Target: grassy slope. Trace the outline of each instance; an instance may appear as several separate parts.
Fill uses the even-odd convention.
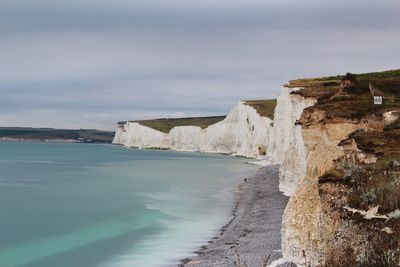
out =
[[[133,122],[137,122],[142,125],[162,132],[167,133],[174,127],[179,126],[197,126],[203,128],[205,128],[222,120],[227,116],[212,116],[210,117],[198,117],[176,118],[166,118],[149,120],[145,120],[131,121]],[[126,122],[121,122],[118,124],[123,124]]]
[[[318,99],[317,103],[313,106],[307,109],[308,111],[323,110],[328,120],[333,118],[360,119],[370,116],[374,116],[381,117],[382,113],[393,110],[400,110],[400,69],[380,72],[360,74],[355,75],[358,82],[354,92],[346,92],[346,95],[335,95],[340,90],[340,82],[343,76],[335,76],[318,78],[294,80],[289,82],[288,87],[301,87],[301,89],[292,93],[301,95],[305,97],[313,97]],[[354,138],[360,148],[374,151],[379,157],[379,161],[385,161],[391,159],[400,159],[400,140],[400,123],[396,122],[385,128],[384,132],[362,132],[354,135]],[[370,78],[375,89],[379,91],[376,95],[384,96],[383,105],[375,105],[368,89]]]
[[[36,128],[14,127],[0,127],[0,138],[4,137],[9,138],[21,139],[32,140],[36,140],[59,139],[66,140],[70,139],[85,142],[108,143],[112,141],[114,133],[107,131],[101,131],[89,129],[69,130],[60,129],[44,128]]]
[[[267,100],[248,100],[242,101],[247,105],[248,105],[256,109],[260,116],[267,117],[271,119],[273,119],[274,115],[274,111],[277,103],[276,99],[271,99]]]
[[[174,127],[179,126],[197,126],[203,129],[211,125],[221,121],[227,117],[225,116],[212,116],[208,117],[199,117],[177,118],[166,118],[149,120],[145,120],[131,121],[132,122],[137,122],[142,125],[162,132],[167,133]],[[258,113],[262,116],[266,116],[272,119],[274,110],[276,105],[276,100],[274,99],[272,100],[248,100],[242,101],[247,105],[251,106],[256,109]],[[122,125],[126,122],[119,122],[118,125]]]
[[[286,86],[291,88],[298,87],[303,88],[293,93],[301,95],[305,97],[313,97],[318,99],[317,103],[309,109],[319,109],[325,111],[327,118],[333,117],[354,118],[361,118],[371,114],[375,114],[379,115],[386,111],[391,110],[396,108],[400,108],[400,70],[392,70],[388,71],[371,73],[371,78],[373,86],[381,92],[375,95],[380,95],[385,98],[382,105],[374,105],[373,100],[368,88],[370,80],[369,73],[355,75],[358,81],[357,90],[359,93],[346,96],[333,96],[340,90],[340,82],[343,77],[342,75],[328,77],[293,80]]]

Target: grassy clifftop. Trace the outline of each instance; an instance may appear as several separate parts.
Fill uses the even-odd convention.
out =
[[[219,122],[226,118],[226,116],[210,116],[208,117],[197,117],[175,118],[164,118],[148,120],[144,120],[130,121],[131,122],[136,122],[142,125],[162,132],[167,133],[174,127],[181,126],[195,126],[200,127],[203,129],[209,126]],[[272,119],[274,111],[276,104],[276,100],[275,99],[271,100],[247,100],[243,101],[245,105],[248,105],[254,108],[261,116],[268,117]],[[126,121],[122,121],[117,123],[120,125],[126,124]]]
[[[196,126],[200,127],[204,129],[211,125],[223,120],[227,116],[212,116],[208,117],[198,117],[176,118],[165,118],[159,119],[147,120],[129,121],[132,122],[136,122],[142,125],[162,132],[167,133],[174,127],[179,126]],[[123,124],[126,122],[119,122],[119,124]]]
[[[252,107],[257,111],[260,116],[267,117],[271,119],[275,118],[274,117],[274,112],[277,102],[277,100],[275,99],[270,99],[266,100],[244,100],[243,103]]]
[[[383,113],[391,111],[398,118],[380,130],[374,131],[362,131],[352,134],[351,138],[355,140],[359,149],[376,154],[378,161],[384,161],[393,159],[400,160],[400,70],[391,70],[387,71],[349,75],[341,75],[328,77],[296,80],[290,81],[287,87],[300,87],[300,89],[291,93],[300,95],[304,97],[312,97],[317,99],[316,104],[306,109],[305,113],[311,114],[308,119],[304,117],[302,123],[320,123],[315,118],[326,121],[341,121],[339,120],[362,121],[373,120],[378,123],[384,121]],[[374,99],[372,94],[383,97],[383,104],[374,104]],[[321,110],[325,116],[312,116],[313,113],[317,113]],[[345,84],[345,80],[352,80],[349,84]]]
[[[381,115],[384,111],[392,110],[400,107],[400,70],[391,70],[389,71],[359,74],[354,74],[355,83],[347,88],[343,88],[342,80],[346,78],[345,75],[341,75],[318,78],[292,80],[286,86],[290,88],[300,87],[301,89],[292,93],[301,95],[305,97],[312,97],[318,99],[316,104],[308,110],[316,109],[323,110],[328,118],[336,117],[349,118],[361,118],[371,114]],[[375,105],[369,88],[371,84],[375,91],[375,96],[383,96],[383,105]]]
[[[14,127],[0,127],[0,138],[14,139],[19,140],[36,140],[40,141],[59,140],[73,140],[77,142],[94,143],[109,143],[113,140],[114,132],[108,131],[102,131],[89,129],[67,130],[63,129],[43,128],[36,128]]]

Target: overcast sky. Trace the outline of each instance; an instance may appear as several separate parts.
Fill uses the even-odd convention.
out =
[[[233,105],[241,99],[264,99],[277,97],[281,85],[291,79],[354,72],[365,72],[400,68],[400,0],[365,1],[350,0],[155,0],[0,0],[0,126],[41,126],[63,128],[88,128],[113,129],[116,121],[151,118],[226,114]]]

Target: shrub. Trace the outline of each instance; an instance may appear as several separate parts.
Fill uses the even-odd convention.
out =
[[[349,184],[358,183],[362,182],[364,177],[365,177],[365,169],[364,167],[353,162],[342,162],[338,164],[338,169],[344,173],[343,180],[345,183]]]
[[[379,250],[372,250],[364,257],[360,257],[356,260],[358,260],[358,266],[361,267],[397,267],[399,266],[398,261],[399,263],[399,251],[397,250],[392,250],[384,251],[377,249]]]
[[[377,201],[376,205],[377,204],[381,205],[382,210],[386,212],[392,211],[397,209],[400,208],[400,187],[398,184],[394,184],[390,179],[384,179],[377,185],[376,189]]]
[[[391,168],[396,168],[400,166],[400,162],[396,160],[392,159],[393,160],[389,160],[388,163],[388,167]]]
[[[390,212],[397,209],[400,209],[400,184],[396,181],[391,180],[391,178],[387,176],[379,177],[375,177],[372,175],[368,183],[354,186],[348,197],[348,203],[351,207],[363,209],[369,209],[369,205],[381,205],[381,212]]]
[[[376,192],[370,191],[365,193],[361,196],[362,201],[366,204],[369,205],[367,204],[372,204],[376,203],[377,197],[375,193]]]
[[[344,162],[344,163],[339,164],[338,168],[342,168],[344,173],[343,181],[352,186],[351,192],[348,196],[348,203],[351,207],[363,209],[365,210],[370,208],[370,205],[381,205],[381,212],[390,212],[397,209],[400,209],[400,176],[398,172],[392,171],[386,171],[385,169],[377,168],[366,168],[362,165],[359,165],[355,163]]]
[[[382,236],[373,238],[367,245],[364,253],[356,257],[357,261],[357,267],[392,267],[399,266],[400,258],[400,251],[398,247],[398,242],[393,237],[389,236]]]
[[[388,216],[389,221],[391,219],[396,219],[396,220],[400,219],[400,210],[398,209],[394,210],[394,211],[389,213]]]

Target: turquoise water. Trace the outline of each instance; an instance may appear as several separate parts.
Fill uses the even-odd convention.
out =
[[[25,267],[88,267],[93,266],[110,267],[173,266],[213,236],[230,218],[234,187],[246,175],[254,171],[254,167],[243,163],[242,159],[216,155],[148,150],[135,150],[109,145],[33,143],[0,142],[0,267],[18,266]]]

